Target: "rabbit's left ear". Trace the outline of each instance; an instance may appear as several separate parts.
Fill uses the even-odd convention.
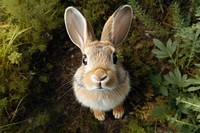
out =
[[[132,16],[133,12],[131,6],[129,5],[126,5],[119,7],[112,15],[108,20],[105,25],[103,29],[101,37],[101,41],[108,41],[115,45],[116,46],[124,40],[126,36],[129,31],[131,24],[132,20]]]

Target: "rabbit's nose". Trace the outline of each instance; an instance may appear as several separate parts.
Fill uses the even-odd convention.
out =
[[[92,75],[93,82],[94,81],[100,82],[106,79],[107,77],[107,75],[101,76],[103,77],[97,77],[96,75]]]
[[[95,82],[101,82],[107,79],[108,77],[106,72],[104,71],[106,70],[101,69],[97,69],[92,76],[92,80]]]

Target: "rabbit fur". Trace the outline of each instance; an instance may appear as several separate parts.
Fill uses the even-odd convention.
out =
[[[75,8],[71,6],[65,10],[64,19],[67,32],[71,40],[75,45],[79,47],[83,55],[83,62],[74,75],[73,86],[74,93],[78,102],[85,106],[90,108],[93,110],[95,118],[101,121],[105,119],[105,111],[113,110],[113,114],[115,118],[120,118],[124,115],[123,103],[130,90],[129,77],[128,73],[117,60],[115,49],[124,39],[127,35],[131,25],[132,19],[132,9],[130,5],[125,5],[118,8],[108,20],[105,25],[102,32],[101,39],[99,40],[96,39],[91,25],[79,11]]]

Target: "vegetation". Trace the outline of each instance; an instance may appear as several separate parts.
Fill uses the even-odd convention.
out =
[[[0,0],[0,132],[108,132],[139,133],[159,133],[163,132],[168,133],[191,133],[200,132],[200,34],[200,0],[182,1],[174,0],[170,1],[158,0],[144,0],[140,1],[134,0],[112,1],[100,0],[70,0],[66,1],[52,0]],[[114,120],[110,115],[105,122],[100,122],[96,121],[86,108],[81,108],[79,104],[76,104],[71,87],[71,78],[79,64],[77,61],[80,54],[76,48],[71,43],[67,36],[63,21],[63,14],[66,6],[73,5],[80,9],[93,25],[97,37],[99,37],[103,26],[108,17],[121,5],[128,3],[133,7],[134,13],[134,18],[131,30],[125,42],[118,49],[120,59],[130,74],[132,90],[125,103],[126,111],[125,117],[121,120]]]
[[[0,130],[4,131],[5,130],[19,124],[23,123],[26,120],[19,121],[18,116],[21,116],[20,113],[26,110],[23,104],[29,95],[29,85],[33,78],[36,72],[32,68],[31,64],[32,58],[33,53],[40,52],[44,52],[46,49],[47,43],[50,38],[50,33],[52,29],[58,28],[63,23],[59,18],[60,13],[62,6],[59,6],[59,1],[52,0],[48,2],[44,0],[39,1],[35,0],[30,1],[20,0],[1,0],[0,3],[0,67],[0,117]]]

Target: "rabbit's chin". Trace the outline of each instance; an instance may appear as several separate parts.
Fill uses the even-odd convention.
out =
[[[117,87],[113,86],[111,87],[105,86],[101,86],[95,85],[97,86],[88,86],[87,88],[87,86],[84,88],[90,91],[101,91],[108,90],[112,90]]]

